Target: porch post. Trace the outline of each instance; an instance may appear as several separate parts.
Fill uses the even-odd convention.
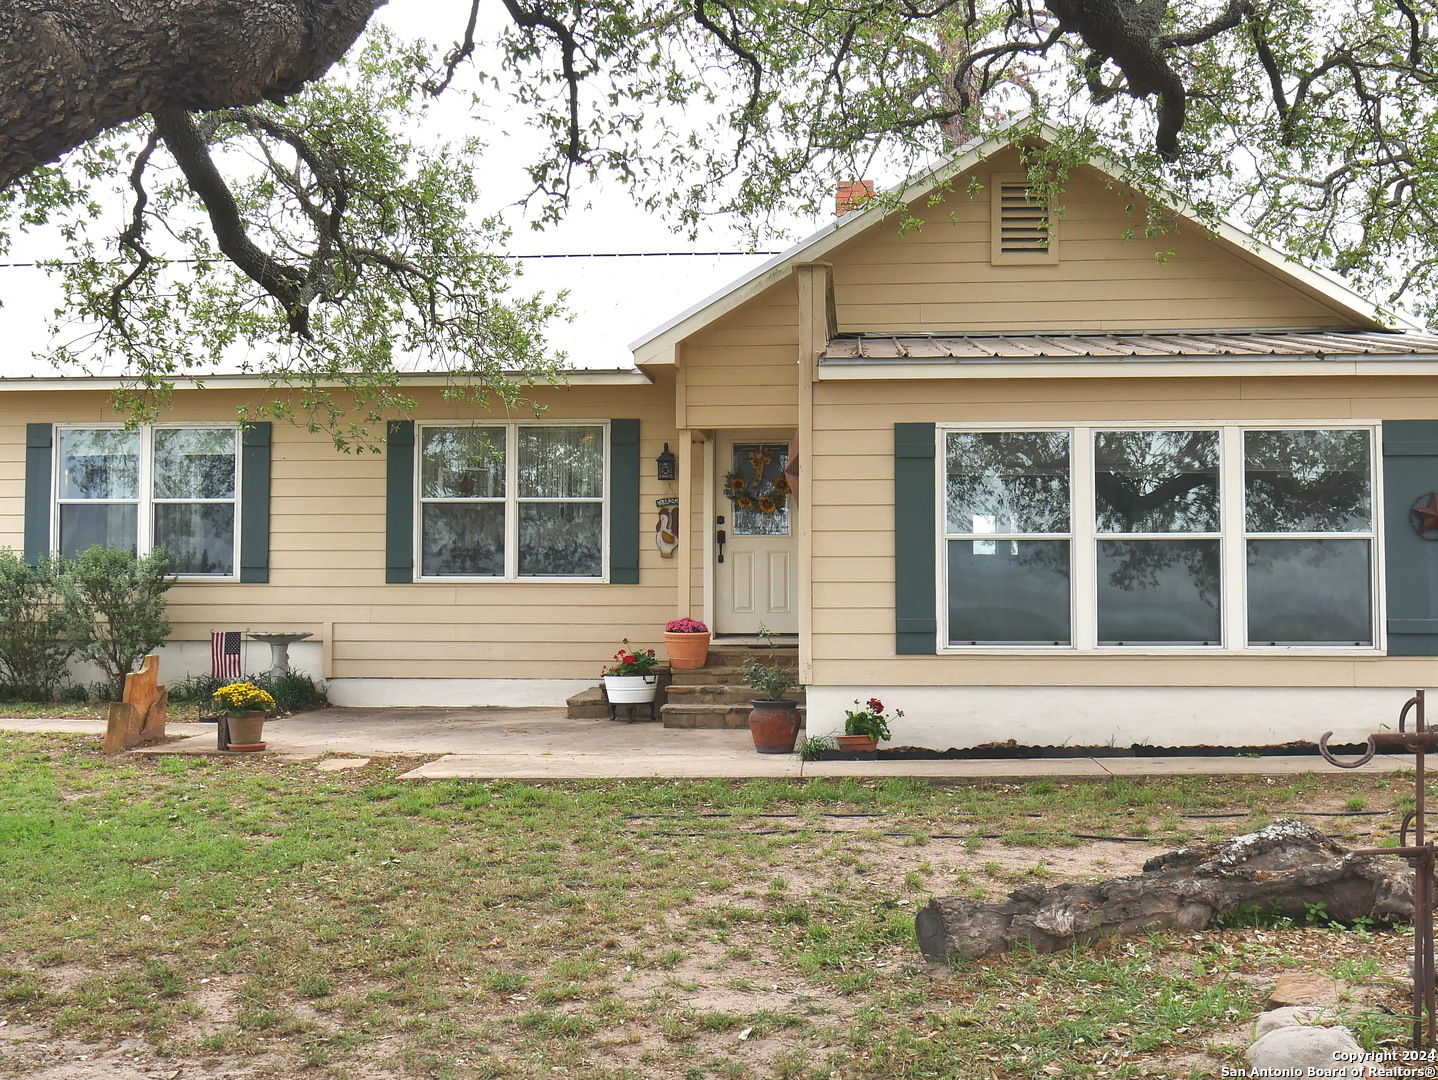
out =
[[[798,385],[799,505],[797,531],[799,628],[799,677],[802,684],[811,683],[813,676],[813,650],[812,575],[814,490],[813,474],[814,442],[814,391],[818,360],[837,330],[831,263],[800,263],[795,265],[799,310],[797,371]]]

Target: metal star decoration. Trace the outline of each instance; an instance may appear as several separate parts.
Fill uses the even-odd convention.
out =
[[[1412,507],[1410,512],[1412,516],[1414,527],[1419,536],[1425,539],[1438,539],[1438,536],[1429,537],[1430,533],[1438,534],[1438,493],[1430,493],[1419,498]]]

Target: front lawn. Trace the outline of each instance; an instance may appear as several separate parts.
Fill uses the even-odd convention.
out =
[[[1371,980],[1402,966],[1406,934],[1338,932],[1320,925],[1216,931],[1178,942],[1159,937],[1050,957],[1005,957],[935,972],[922,963],[913,938],[913,913],[935,893],[998,897],[1021,881],[1119,875],[1192,836],[1236,834],[1286,809],[1327,813],[1306,819],[1352,840],[1390,831],[1403,780],[1329,775],[1273,783],[1258,779],[934,787],[906,782],[416,783],[394,779],[416,761],[377,761],[357,772],[319,773],[312,764],[188,757],[102,757],[94,737],[2,735],[0,823],[0,1076],[80,1057],[106,1063],[94,1077],[162,1075],[347,1078],[581,1077],[590,1080],[817,1078],[1190,1076],[1239,1057],[1209,1039],[1252,1018],[1275,975],[1295,964]]]

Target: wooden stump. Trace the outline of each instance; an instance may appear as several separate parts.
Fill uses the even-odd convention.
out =
[[[153,653],[145,657],[140,670],[126,676],[123,701],[111,703],[103,749],[106,754],[115,754],[147,742],[157,741],[166,735],[168,697],[166,687],[159,685],[159,656]]]
[[[1223,842],[1200,844],[1148,860],[1141,875],[1088,884],[1065,884],[1050,889],[1036,884],[1017,889],[1004,902],[993,904],[957,897],[935,898],[915,919],[920,948],[930,960],[973,959],[1021,945],[1039,952],[1054,952],[1070,946],[1166,928],[1186,932],[1205,929],[1212,919],[1247,905],[1299,919],[1320,904],[1326,918],[1343,923],[1366,917],[1378,922],[1411,921],[1413,910],[1411,872],[1402,861],[1389,857],[1353,854],[1304,823],[1284,819],[1260,831]]]

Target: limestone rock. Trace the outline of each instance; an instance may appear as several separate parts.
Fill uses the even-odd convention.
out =
[[[1306,1069],[1310,1067],[1322,1070],[1352,1069],[1351,1076],[1364,1076],[1365,1067],[1361,1062],[1362,1048],[1346,1028],[1290,1026],[1277,1028],[1266,1033],[1253,1044],[1246,1053],[1246,1059],[1254,1071],[1261,1069]],[[1321,1075],[1344,1075],[1336,1072],[1324,1071]]]
[[[1326,1005],[1289,1006],[1273,1009],[1260,1014],[1253,1026],[1253,1039],[1257,1040],[1270,1031],[1283,1027],[1306,1026],[1346,1026],[1368,1015],[1378,1014],[1384,1011],[1369,1005],[1345,1002]]]
[[[1337,1001],[1341,986],[1332,979],[1320,974],[1297,972],[1292,972],[1281,975],[1265,1006],[1269,1009],[1281,1009],[1286,1007],[1326,1005]]]

